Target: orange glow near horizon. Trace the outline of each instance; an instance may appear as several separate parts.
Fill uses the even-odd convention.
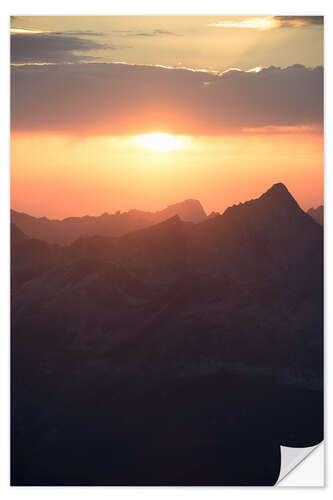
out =
[[[289,132],[285,134],[270,133],[248,134],[233,136],[176,136],[165,134],[144,134],[140,136],[101,136],[79,137],[50,134],[11,134],[11,204],[13,209],[37,216],[46,216],[50,218],[62,218],[70,216],[99,215],[104,212],[125,211],[133,208],[154,211],[188,198],[199,199],[207,213],[214,211],[223,212],[227,207],[259,196],[276,182],[283,182],[304,210],[323,203],[323,138],[321,134]]]

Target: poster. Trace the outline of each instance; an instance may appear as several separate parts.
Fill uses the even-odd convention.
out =
[[[281,448],[310,448],[323,441],[323,17],[319,16],[113,16],[12,16],[11,25],[11,485],[20,486],[275,486],[281,474]]]

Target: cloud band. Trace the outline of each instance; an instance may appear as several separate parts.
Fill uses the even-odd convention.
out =
[[[115,63],[90,63],[47,66],[24,66],[12,68],[11,93],[12,100],[11,117],[13,131],[36,131],[107,135],[133,134],[151,131],[165,131],[176,134],[211,134],[238,133],[245,129],[269,127],[296,127],[321,126],[323,119],[323,67],[318,67],[311,69],[298,64],[287,68],[270,67],[257,72],[229,71],[220,75],[201,71],[151,66],[143,66]]]

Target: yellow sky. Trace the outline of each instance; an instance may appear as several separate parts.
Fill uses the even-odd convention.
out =
[[[296,63],[308,66],[323,65],[323,27],[311,24],[300,28],[286,27],[278,28],[268,22],[269,29],[256,29],[256,23],[253,28],[240,28],[239,20],[258,19],[249,17],[197,16],[55,16],[26,16],[12,19],[11,27],[58,32],[69,31],[94,32],[99,36],[80,36],[110,45],[114,48],[100,51],[93,51],[92,54],[107,62],[120,61],[136,64],[158,64],[175,66],[179,65],[194,68],[202,68],[219,71],[223,71],[231,67],[247,70],[257,66],[288,66]],[[217,26],[224,21],[230,22],[230,27]],[[158,34],[158,30],[166,32]]]

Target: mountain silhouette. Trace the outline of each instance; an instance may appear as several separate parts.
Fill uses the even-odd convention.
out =
[[[100,216],[68,217],[62,220],[51,220],[46,217],[37,218],[11,209],[11,221],[30,237],[38,238],[46,241],[50,243],[67,244],[71,243],[81,236],[92,235],[119,236],[135,230],[155,224],[172,217],[178,215],[182,220],[192,222],[199,222],[205,219],[206,215],[199,201],[191,199],[179,203],[171,205],[164,209],[156,212],[146,212],[134,209],[127,212],[111,214],[105,213]]]
[[[280,446],[311,446],[322,440],[323,290],[323,228],[303,211],[283,184],[276,184],[259,198],[227,208],[224,213],[194,221],[186,221],[178,214],[123,235],[83,235],[65,247],[32,238],[12,226],[12,357],[12,485],[270,485],[276,483],[280,470]]]
[[[315,208],[310,208],[307,212],[312,218],[322,226],[323,226],[324,222],[324,208],[322,205]]]

